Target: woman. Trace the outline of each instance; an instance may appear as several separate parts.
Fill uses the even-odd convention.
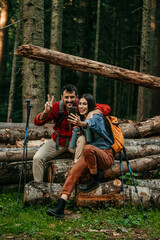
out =
[[[92,111],[95,107],[95,103],[92,94],[85,94],[80,98],[78,107],[81,116],[71,114],[69,121],[71,123],[82,128],[86,134],[87,137],[87,131],[90,130],[92,137],[90,144],[85,145],[83,150],[84,154],[76,163],[70,171],[64,185],[61,193],[61,197],[58,201],[54,209],[49,209],[47,212],[48,215],[59,217],[64,217],[64,209],[66,202],[68,199],[75,186],[79,181],[79,179],[85,176],[90,171],[90,179],[79,186],[80,191],[84,192],[88,192],[98,187],[99,186],[99,182],[98,169],[106,169],[112,166],[114,160],[112,148],[113,143],[111,139],[107,133],[105,125],[104,118],[101,114],[97,114],[93,115],[91,119],[86,120],[88,113]]]

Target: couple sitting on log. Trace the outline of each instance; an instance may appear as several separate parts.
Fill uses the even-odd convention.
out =
[[[113,143],[106,130],[104,119],[103,115],[107,115],[111,111],[109,105],[95,104],[94,97],[90,94],[84,94],[78,101],[77,96],[77,90],[74,85],[69,84],[63,87],[61,95],[61,99],[63,102],[63,106],[61,111],[61,101],[53,103],[54,97],[51,100],[48,95],[48,102],[46,102],[44,111],[36,116],[34,123],[37,125],[42,125],[52,120],[55,122],[54,131],[52,135],[52,139],[46,143],[38,150],[33,159],[33,169],[34,181],[39,182],[43,182],[43,170],[45,162],[55,157],[64,152],[69,150],[68,146],[72,136],[73,128],[79,128],[80,133],[77,142],[77,146],[75,152],[75,164],[70,171],[62,189],[61,196],[58,200],[54,209],[49,209],[47,212],[48,215],[59,217],[64,217],[64,209],[66,202],[74,188],[87,173],[90,173],[90,179],[78,186],[81,192],[88,192],[98,187],[99,183],[98,169],[105,169],[110,168],[114,161],[114,158],[112,148]],[[88,133],[91,130],[92,136],[89,145],[86,141],[85,137]],[[69,115],[69,109],[74,106],[76,106],[76,114],[70,113]]]

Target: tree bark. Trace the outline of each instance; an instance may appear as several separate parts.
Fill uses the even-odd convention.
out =
[[[62,190],[63,184],[57,183],[40,183],[32,182],[25,185],[24,194],[24,205],[37,204],[51,203],[53,200],[57,200],[60,196],[61,190]],[[73,199],[75,195],[75,192],[73,191],[70,197],[70,199]]]
[[[141,199],[143,206],[146,207],[152,206],[160,208],[160,192],[159,190],[155,190],[151,188],[147,187],[145,187],[137,186],[138,193]],[[125,188],[126,202],[127,202],[132,205],[137,206],[135,205],[139,205],[139,203],[136,191],[134,186],[127,185],[127,187],[125,184]]]
[[[0,129],[7,128],[24,128],[25,130],[26,124],[27,123],[18,123],[4,122],[0,122]],[[29,126],[31,127],[35,126],[32,122]]]
[[[51,182],[60,183],[64,183],[67,176],[74,163],[73,162],[73,158],[71,154],[63,154],[50,162],[45,166],[44,175],[44,182],[48,182],[53,183]],[[0,160],[0,184],[15,184],[19,182],[19,177],[21,169],[24,169],[24,165],[22,165],[22,158],[17,160],[11,161],[4,161]],[[27,161],[27,182],[33,180],[33,176],[32,167],[33,161],[28,158]],[[25,163],[25,158],[24,161]]]
[[[150,138],[134,139],[125,139],[125,146],[135,146],[142,145],[140,146],[149,145],[159,145],[160,147],[160,137],[153,137],[155,138]]]
[[[110,65],[98,62],[75,56],[51,50],[37,46],[26,44],[27,45],[20,46],[17,50],[15,54],[19,55],[36,60],[52,64],[70,68],[76,70],[102,76],[105,77],[117,79],[126,82],[131,83],[150,88],[156,89],[160,89],[160,78],[142,73],[125,69]]]
[[[46,164],[45,171],[45,181],[50,182],[64,182],[70,170],[73,166],[74,165],[73,161],[73,157],[74,156],[69,153],[68,154],[62,155]],[[14,168],[19,169],[19,165],[20,167],[22,163],[22,158],[20,158],[18,154],[13,151],[8,153],[7,157],[7,161],[3,158],[6,153],[0,156],[1,171],[2,175],[2,177],[0,173],[0,182],[7,183],[10,182],[10,175],[17,177],[19,173],[18,169],[16,173],[14,172]],[[143,173],[148,172],[151,170],[158,169],[160,165],[160,154],[156,155],[153,155],[135,159],[129,161],[130,163],[131,168],[133,172]],[[121,174],[120,167],[120,163],[116,161],[112,166],[112,167],[106,170],[102,171],[100,171],[100,179],[106,179],[106,180],[110,179],[114,179],[120,176]],[[32,175],[32,161],[30,161],[30,157],[31,151],[29,154],[28,152],[28,157],[27,162],[31,163],[30,164],[30,168],[28,168],[30,172],[30,175]],[[129,172],[129,170],[126,162],[123,162],[123,173]],[[11,173],[3,175],[5,174],[2,172],[6,172],[8,171]],[[13,160],[13,158],[16,154],[17,154],[17,158]],[[16,183],[18,182],[14,179],[12,183]],[[34,150],[36,149],[32,150],[32,155],[34,155],[33,151],[37,152]]]
[[[23,149],[21,148],[2,148],[0,151],[0,162],[11,162],[22,161],[23,157]],[[28,160],[32,160],[34,155],[38,149],[39,148],[29,148],[27,151],[27,158]]]
[[[158,136],[160,132],[160,116],[156,116],[156,117],[140,122],[134,122],[130,121],[130,123],[123,123],[119,125],[121,126],[124,136],[124,138],[128,139],[129,138],[144,138],[152,136]],[[15,144],[16,140],[20,140],[24,139],[25,135],[25,124],[17,123],[11,123],[13,124],[7,123],[1,123],[0,126],[0,143],[10,143]],[[53,124],[47,124],[43,126],[36,126],[32,124],[31,123],[29,127],[28,138],[30,140],[38,140],[42,138],[50,138],[53,132]],[[143,141],[139,144],[143,144],[144,140],[145,139],[141,140],[138,141]],[[147,140],[146,138],[146,144],[145,142],[146,145],[148,140]]]
[[[155,27],[155,31],[154,42],[154,53],[153,64],[153,68],[152,73],[156,76],[160,76],[160,69],[159,65],[160,59],[160,30],[159,32],[160,26],[160,1],[156,1],[156,5],[155,20],[155,26],[154,25],[153,23],[152,25],[153,29]],[[160,99],[160,91],[156,91],[152,90],[151,93],[150,111],[150,116],[160,115],[160,109],[159,105]]]
[[[52,9],[51,16],[52,14],[51,21],[51,28],[50,45],[50,49],[58,51],[61,51],[62,49],[62,31],[63,13],[63,0],[52,0]],[[51,65],[49,67],[49,88],[48,90],[50,95],[52,95],[55,97],[55,101],[59,101],[60,99],[61,80],[61,69],[59,66]]]
[[[121,180],[115,180],[104,183],[100,183],[100,187],[87,193],[78,192],[77,202],[77,206],[82,207],[87,207],[90,205],[97,207],[105,207],[106,203],[117,205],[123,205],[123,194],[121,191]],[[55,183],[36,183],[32,182],[25,185],[24,194],[24,205],[37,204],[41,204],[50,203],[54,200],[57,200],[60,196],[63,184]],[[141,199],[143,206],[149,206],[160,207],[160,193],[159,189],[155,189],[147,187],[137,186],[138,193]],[[124,185],[125,189],[125,198],[126,204],[130,203],[132,205],[139,205],[137,194],[134,186]],[[71,195],[70,199],[76,198],[76,193],[74,190]]]
[[[95,48],[94,59],[96,62],[98,59],[99,43],[99,38],[100,22],[100,12],[101,0],[98,0],[97,3],[97,15],[96,30],[95,44]],[[93,95],[96,102],[96,97],[97,81],[97,77],[95,74],[93,77]]]
[[[160,190],[160,179],[137,179],[138,183],[138,186],[145,187],[147,187],[154,190]]]
[[[48,141],[50,140],[48,139],[42,138],[39,140],[29,140],[27,144],[27,147],[30,148],[38,147],[38,148]],[[16,145],[15,143],[16,148],[23,148],[24,144],[24,141],[22,140],[18,141],[16,141]]]
[[[140,138],[147,137],[155,135],[158,135],[160,132],[160,116],[156,116],[156,117],[148,119],[148,120],[140,122],[134,123],[133,122],[124,124],[120,124],[121,127],[125,138]]]
[[[146,147],[150,147],[147,145],[159,145],[160,147],[160,137],[153,137],[155,138],[150,138],[134,139],[125,139],[125,146],[127,146],[128,150],[130,149],[128,148],[130,145],[133,149],[134,146],[139,146],[139,144],[142,148],[142,146]],[[28,145],[29,149],[31,147],[39,147],[44,143],[48,141],[49,139],[42,138],[39,140],[30,140],[28,141]],[[19,140],[17,140],[15,144],[15,147],[18,148],[23,148],[23,145],[24,141],[22,140],[17,141]]]
[[[78,193],[77,200],[77,206],[86,207],[87,207],[90,205],[97,207],[104,207],[107,202],[115,202],[117,199],[117,195],[119,200],[119,195],[116,193],[120,193],[121,189],[121,181],[117,179],[116,180],[107,182],[105,183],[101,183],[99,187],[97,189],[93,190],[88,193],[83,193],[79,191]]]
[[[33,106],[30,116],[30,122],[34,122],[33,121],[38,112],[42,111],[44,109],[45,99],[45,95],[44,72],[44,63],[38,62],[34,60],[23,58],[22,73],[22,98],[23,118],[23,122],[26,122],[27,114],[26,115],[27,110],[27,106],[25,100],[30,99]],[[23,44],[31,43],[32,44],[36,44],[40,46],[44,45],[44,0],[33,0],[35,1],[28,0],[24,0],[23,3]]]
[[[149,144],[151,145],[147,145],[139,146],[141,145],[133,146],[127,146],[125,147],[127,154],[128,159],[132,159],[141,158],[147,156],[153,155],[160,154],[160,146],[158,145],[153,145]],[[21,140],[20,144],[16,145],[19,147],[17,148],[2,148],[0,151],[0,161],[4,161],[8,162],[15,161],[21,161],[23,157],[23,143]],[[27,150],[28,156],[28,160],[32,160],[34,155],[41,145],[42,145],[46,142],[44,140],[40,141],[40,139],[38,142],[33,141],[29,141]],[[115,159],[119,159],[119,154],[116,154]],[[122,154],[122,159],[125,159],[123,152]],[[37,145],[38,143],[38,147]]]
[[[57,200],[60,196],[63,185],[64,184],[54,183],[29,183],[25,185],[24,196],[24,203],[25,205],[32,204],[40,204],[49,203],[53,201],[53,200]],[[112,194],[113,197],[115,192],[120,192],[121,188],[121,181],[119,180],[115,180],[107,183],[101,183],[99,188],[94,190],[86,195],[87,197],[87,195],[91,198],[93,198],[99,199],[99,201],[104,203],[107,200],[107,195],[111,195],[109,196],[108,197],[110,199]],[[78,195],[78,199],[77,204],[79,207],[79,202],[84,200],[82,200],[82,199],[85,194],[79,193]],[[70,200],[74,198],[76,193],[73,191],[70,197]],[[93,200],[96,201],[95,199]]]
[[[142,158],[137,158],[129,161],[131,169],[134,172],[142,172],[149,171],[153,169],[157,169],[159,167],[160,163],[160,154],[156,155],[147,156]],[[114,179],[121,175],[120,164],[121,163],[116,163],[112,165],[112,167],[106,170],[104,170],[104,172],[101,173],[104,174],[103,178],[108,179]],[[123,169],[123,174],[125,174],[127,172],[129,172],[128,166],[126,162],[124,162],[122,163]]]
[[[142,158],[143,157],[153,155],[160,154],[160,145],[145,145],[141,146],[140,145],[136,146],[125,146],[125,147],[127,154],[128,159]],[[116,154],[115,159],[119,159],[119,154]],[[125,157],[123,153],[122,154],[122,159],[125,159]]]
[[[4,162],[3,161],[7,162],[22,161],[23,155],[23,148],[1,148],[0,151],[0,162]],[[27,158],[28,160],[32,160],[34,155],[39,148],[40,147],[29,147],[31,148],[27,148]],[[68,154],[66,153],[63,155],[61,156],[64,156],[64,159],[68,158],[72,159],[72,153],[68,152]],[[55,157],[58,158],[60,157]]]
[[[23,166],[21,162],[15,162],[11,163],[5,162],[0,162],[0,185],[13,184],[18,184],[19,182],[21,169],[22,170],[23,168],[22,181],[21,183],[23,184],[24,176],[24,164]],[[31,161],[27,161],[26,170],[27,168],[26,175],[26,181],[28,182],[32,180],[33,180],[32,167],[32,163]]]
[[[25,138],[25,127],[24,127],[20,125],[19,126],[18,128],[13,128],[15,127],[10,128],[0,129],[0,142],[7,143],[15,144],[17,140],[20,140]],[[29,127],[28,134],[28,139],[31,140],[39,140],[42,138],[48,138],[50,139],[53,132],[53,125],[36,126],[32,125],[33,126]]]
[[[152,10],[152,1],[150,0],[144,0],[143,3],[142,21],[142,25],[141,44],[140,65],[140,72],[146,73],[150,73],[151,75],[151,64],[153,60],[153,39],[151,25],[151,19],[153,18],[151,8]],[[143,87],[139,87],[138,94],[138,100],[137,119],[138,121],[142,121],[145,118],[149,117],[149,94],[148,89],[147,89]]]

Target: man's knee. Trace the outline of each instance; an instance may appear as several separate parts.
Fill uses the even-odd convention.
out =
[[[79,144],[83,146],[86,144],[86,140],[84,135],[82,135],[78,137],[77,141],[77,145],[79,145]]]
[[[33,157],[33,163],[34,165],[38,165],[43,162],[43,160],[37,152]]]

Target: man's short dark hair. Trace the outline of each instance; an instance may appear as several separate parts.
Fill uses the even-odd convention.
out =
[[[62,95],[64,94],[62,93],[66,90],[68,92],[72,93],[74,90],[76,96],[77,94],[77,89],[74,85],[70,84],[65,85],[62,89],[61,94]]]

